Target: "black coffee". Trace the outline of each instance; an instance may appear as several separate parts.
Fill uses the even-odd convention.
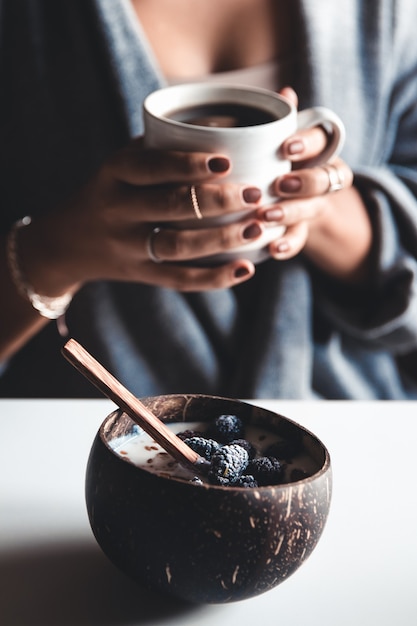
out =
[[[215,127],[242,127],[260,125],[276,121],[278,117],[261,108],[242,104],[228,103],[215,103],[209,104],[196,105],[191,107],[186,107],[172,111],[166,117],[173,120],[192,125]]]

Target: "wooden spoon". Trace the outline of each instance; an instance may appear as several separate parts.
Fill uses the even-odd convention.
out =
[[[136,397],[128,390],[111,374],[84,348],[75,339],[71,339],[62,347],[62,353],[68,361],[106,396],[113,401],[136,423],[180,463],[189,467],[191,465],[196,473],[204,473],[204,469],[209,462],[195,452],[174,433]]]

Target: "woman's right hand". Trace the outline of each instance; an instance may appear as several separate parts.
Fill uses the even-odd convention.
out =
[[[255,270],[251,262],[244,259],[232,261],[222,266],[205,268],[179,263],[222,252],[257,239],[265,228],[253,216],[233,224],[196,230],[178,230],[163,228],[152,241],[155,256],[168,263],[156,263],[149,258],[147,241],[156,223],[196,219],[190,193],[190,185],[195,185],[200,209],[205,217],[213,217],[244,210],[257,208],[261,194],[256,188],[222,182],[222,178],[229,170],[230,164],[225,157],[202,153],[164,152],[145,149],[141,138],[136,138],[107,161],[87,184],[53,213],[34,219],[31,225],[20,232],[21,262],[28,280],[35,290],[44,295],[55,296],[70,290],[75,291],[86,282],[101,279],[140,282],[186,291],[204,290],[230,287],[251,277]]]

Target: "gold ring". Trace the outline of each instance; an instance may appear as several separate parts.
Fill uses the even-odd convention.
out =
[[[198,220],[199,219],[203,219],[203,216],[200,209],[198,200],[195,187],[194,185],[191,185],[190,190],[191,199],[194,212]]]
[[[151,230],[146,240],[146,248],[148,256],[153,263],[160,263],[164,261],[156,255],[154,249],[154,245],[156,236],[162,229],[158,227],[156,227]]]
[[[320,167],[326,171],[327,175],[328,173],[329,185],[327,191],[324,193],[332,193],[339,190],[343,189],[344,183],[345,178],[343,172],[333,164],[326,164]]]

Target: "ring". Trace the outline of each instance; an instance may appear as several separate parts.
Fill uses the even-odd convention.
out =
[[[343,172],[334,165],[332,164],[326,164],[320,167],[326,171],[328,175],[329,183],[329,187],[325,193],[332,193],[339,190],[343,189],[344,183],[345,178]]]
[[[203,219],[203,216],[200,210],[199,204],[196,192],[195,186],[191,184],[190,191],[191,199],[194,212],[198,220],[199,219]]]
[[[160,263],[164,261],[156,255],[154,249],[154,245],[156,236],[162,229],[158,227],[156,227],[151,230],[146,240],[146,248],[148,256],[154,263]]]

